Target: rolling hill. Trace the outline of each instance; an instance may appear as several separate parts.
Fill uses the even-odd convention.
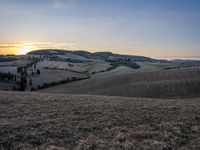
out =
[[[195,97],[200,96],[200,67],[193,67],[189,68],[183,68],[168,70],[155,71],[134,73],[131,69],[118,74],[116,72],[120,72],[119,68],[115,73],[113,73],[114,70],[109,73],[109,72],[97,75],[89,79],[77,82],[71,83],[50,88],[42,90],[41,92],[61,93],[78,94],[106,95],[111,96],[139,97],[163,98],[180,98]]]

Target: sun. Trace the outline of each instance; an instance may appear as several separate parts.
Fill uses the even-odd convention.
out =
[[[29,52],[35,48],[29,46],[27,46],[29,47],[26,46],[18,48],[17,53],[20,54],[25,54]]]
[[[22,55],[26,54],[31,51],[34,50],[38,49],[39,48],[35,45],[33,44],[35,43],[25,43],[21,44],[18,48],[17,46],[16,53],[19,54],[24,54]]]

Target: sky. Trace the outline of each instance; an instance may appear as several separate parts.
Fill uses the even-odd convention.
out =
[[[102,51],[110,51],[115,53],[147,56],[155,58],[168,59],[182,58],[183,59],[200,59],[200,0],[0,0],[0,54],[24,54],[31,50],[51,48],[54,49],[79,50],[86,50],[91,52]]]

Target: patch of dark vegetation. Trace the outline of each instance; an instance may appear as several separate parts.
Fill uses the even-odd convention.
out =
[[[136,62],[132,61],[129,59],[108,59],[105,61],[109,62],[112,67],[108,68],[108,71],[114,69],[119,66],[125,66],[135,69],[139,69],[140,67]]]
[[[49,83],[45,83],[42,85],[38,85],[37,88],[38,89],[34,88],[31,90],[33,91],[39,89],[37,90],[39,90],[51,87],[59,85],[68,83],[82,80],[91,78],[88,76],[89,77],[79,78],[74,77],[67,79],[65,79],[60,81],[56,81]]]
[[[164,68],[164,70],[177,69],[182,67],[178,66],[175,66],[177,67],[168,67]]]
[[[68,69],[64,69],[55,67],[54,68],[44,67],[44,69],[57,70],[62,70],[71,72],[83,74],[87,74],[87,71],[83,72],[72,70]],[[69,65],[70,65],[70,64],[69,63]],[[71,66],[72,68],[72,65]]]
[[[164,70],[176,69],[183,68],[188,68],[192,67],[199,66],[199,63],[194,64],[188,63],[180,63],[182,64],[178,64],[177,66],[170,66],[172,67],[168,66],[170,67],[165,67]]]
[[[11,82],[9,81],[16,82],[17,81],[17,77],[16,74],[13,74],[9,72],[8,73],[0,72],[0,80],[7,81]]]

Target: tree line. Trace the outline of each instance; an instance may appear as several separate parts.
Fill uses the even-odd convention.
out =
[[[0,72],[0,79],[2,80],[6,80],[10,82],[12,81],[13,82],[17,82],[17,75],[15,74],[9,73],[11,72],[6,73]]]

